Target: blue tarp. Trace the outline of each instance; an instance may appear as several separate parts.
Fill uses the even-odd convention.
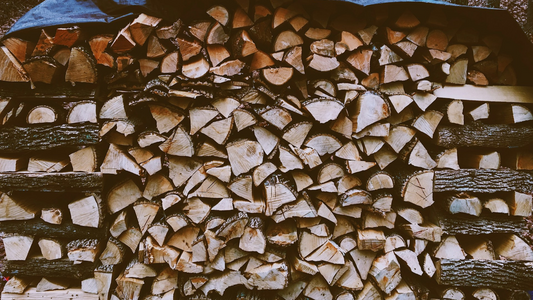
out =
[[[17,21],[7,34],[8,35],[21,31],[56,26],[61,26],[75,24],[102,23],[110,23],[119,19],[143,12],[149,14],[173,21],[180,15],[187,6],[198,2],[189,0],[182,1],[176,0],[46,0],[31,10],[25,15]],[[339,1],[352,3],[362,6],[383,5],[381,4],[414,2],[452,6],[457,6],[448,2],[436,0],[415,0],[411,1],[377,0],[341,0]]]

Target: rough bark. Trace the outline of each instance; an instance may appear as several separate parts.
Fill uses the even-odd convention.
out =
[[[483,147],[498,148],[519,147],[529,145],[533,138],[533,128],[531,125],[501,124],[492,124],[488,125],[474,122],[468,125],[460,126],[440,126],[436,131],[434,137],[435,144],[446,148],[465,147]]]
[[[467,259],[463,260],[453,259],[443,259],[436,262],[436,271],[435,278],[438,284],[456,286],[485,287],[508,289],[514,289],[531,290],[533,287],[533,265],[524,262],[500,260],[475,260]]]
[[[443,192],[463,192],[486,193],[504,192],[516,191],[522,193],[533,193],[533,176],[528,173],[502,169],[498,170],[470,169],[461,169],[459,170],[439,170],[435,171],[434,184],[434,193]]]
[[[12,153],[17,153],[21,151],[30,151],[55,149],[61,147],[70,147],[94,145],[100,142],[99,133],[99,124],[64,124],[62,125],[50,125],[35,127],[8,127],[0,129],[0,151]]]
[[[1,271],[3,276],[32,276],[61,277],[82,279],[92,277],[96,264],[84,262],[80,264],[75,264],[74,262],[67,259],[56,260],[50,261],[43,258],[35,258],[31,259],[28,259],[24,261],[3,261],[3,268]]]
[[[528,229],[527,228],[525,219],[520,217],[506,216],[499,216],[496,214],[492,214],[489,216],[474,217],[461,215],[441,215],[436,215],[436,224],[442,228],[444,234],[451,235],[456,235],[460,234],[469,235],[483,235],[488,234],[511,233],[519,234]]]
[[[97,173],[68,172],[58,173],[37,173],[25,172],[23,173],[0,173],[0,186],[2,190],[17,191],[51,192],[100,192],[103,187],[103,173]]]
[[[16,233],[22,235],[30,235],[48,237],[52,238],[54,237],[70,239],[91,238],[104,238],[107,234],[107,230],[101,229],[107,227],[95,228],[85,227],[72,224],[70,221],[64,221],[60,224],[50,224],[38,218],[30,220],[18,221],[8,221],[0,222],[0,232],[9,233]]]

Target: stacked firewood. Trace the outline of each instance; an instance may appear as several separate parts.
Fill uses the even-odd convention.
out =
[[[70,257],[72,273],[80,261],[92,262],[90,274],[80,274],[82,292],[97,294],[100,299],[200,299],[217,297],[297,299],[477,299],[520,299],[531,285],[533,252],[521,234],[532,211],[533,155],[527,146],[533,136],[532,116],[526,87],[512,87],[519,82],[510,50],[502,35],[489,33],[441,7],[403,7],[399,10],[365,10],[340,3],[273,0],[212,5],[203,13],[172,22],[142,14],[113,34],[90,33],[77,27],[40,30],[39,40],[28,41],[14,36],[2,41],[0,81],[15,82],[38,91],[53,85],[75,89],[100,86],[103,101],[22,102],[15,93],[0,102],[1,136],[16,136],[15,142],[0,140],[1,150],[42,150],[54,157],[8,155],[0,159],[1,172],[26,170],[35,176],[64,177],[63,185],[72,176],[106,176],[104,194],[92,193],[68,202],[72,224],[100,228],[99,235],[72,239],[65,246],[45,236],[38,240],[45,265],[50,247],[59,249],[59,258]],[[36,278],[28,278],[27,264],[10,262],[25,259],[36,234],[6,228],[21,220],[53,218],[66,213],[64,208],[33,209],[9,191],[28,191],[11,183],[1,197],[5,211],[0,230],[13,234],[5,237],[8,275],[14,275],[2,297],[18,300]],[[30,294],[69,287],[49,273]],[[82,131],[98,121],[99,144],[73,142],[91,135]],[[25,172],[0,174],[0,182],[12,182]],[[51,147],[49,137],[76,136]],[[97,226],[78,224],[77,211],[82,222],[97,222]],[[69,145],[62,155],[53,149]],[[42,131],[43,137],[27,148]],[[88,192],[72,187],[69,192]]]

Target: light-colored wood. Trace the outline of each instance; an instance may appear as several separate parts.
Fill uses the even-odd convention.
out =
[[[533,261],[533,251],[525,241],[521,238],[514,234],[505,234],[495,243],[494,248],[496,255],[504,259],[519,261]]]
[[[60,259],[64,257],[66,253],[65,245],[64,245],[60,242],[58,240],[41,238],[38,243],[41,253],[45,259],[50,260]]]
[[[46,105],[40,105],[33,107],[28,114],[26,120],[28,124],[40,124],[53,123],[57,121],[58,115],[55,110],[51,107]]]
[[[491,102],[518,103],[533,103],[533,88],[526,86],[493,86],[481,87],[467,84],[462,86],[446,85],[434,91],[435,96],[442,98],[466,100],[474,101]]]
[[[6,193],[2,193],[0,197],[0,221],[19,220],[26,220],[35,218],[40,209],[40,207],[35,203],[31,201],[21,199],[10,196]]]
[[[444,238],[435,250],[433,254],[434,258],[447,259],[466,259],[466,254],[459,244],[455,236],[449,236]]]
[[[92,195],[75,201],[70,203],[68,206],[73,224],[81,226],[89,227],[98,228],[102,225],[104,217],[103,212],[101,200],[98,196]]]
[[[533,208],[532,195],[517,192],[513,192],[511,196],[507,199],[506,199],[509,206],[509,210],[511,215],[516,216],[520,216],[527,217],[531,216]]]
[[[13,294],[22,294],[31,283],[34,279],[23,277],[13,276],[8,280],[3,289],[2,293],[2,297],[8,297]],[[6,296],[3,295],[6,294]]]
[[[49,278],[43,277],[39,282],[36,287],[37,292],[42,292],[54,290],[63,290],[67,289],[70,285],[70,283],[68,279],[67,280],[59,278]]]
[[[100,252],[103,247],[102,243],[97,239],[84,239],[80,240],[73,240],[67,244],[67,255],[70,260],[77,264],[84,262],[95,262]]]
[[[387,294],[391,293],[401,281],[400,263],[398,261],[394,253],[395,252],[390,252],[375,259],[372,264],[372,268],[370,269],[369,273],[375,280],[378,286],[381,290]]]
[[[2,238],[5,249],[5,256],[7,260],[26,260],[33,243],[35,237],[31,236],[13,235],[9,235]]]
[[[458,194],[460,195],[450,197],[446,201],[446,206],[448,210],[451,214],[459,214],[459,213],[476,216],[480,215],[483,207],[479,198],[465,194]]]

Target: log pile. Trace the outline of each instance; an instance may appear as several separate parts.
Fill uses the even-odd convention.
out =
[[[506,37],[486,31],[440,7],[361,11],[342,4],[271,0],[210,5],[201,13],[173,22],[142,14],[112,34],[92,32],[79,27],[42,29],[36,41],[10,37],[2,41],[0,80],[5,84],[0,102],[0,175],[1,197],[0,224],[7,255],[3,274],[12,276],[1,296],[5,299],[82,296],[88,299],[265,299],[270,296],[279,299],[519,299],[532,287],[533,252],[524,237],[525,219],[532,213],[533,171],[531,88],[521,87]],[[25,91],[11,91],[7,85],[21,85]]]

